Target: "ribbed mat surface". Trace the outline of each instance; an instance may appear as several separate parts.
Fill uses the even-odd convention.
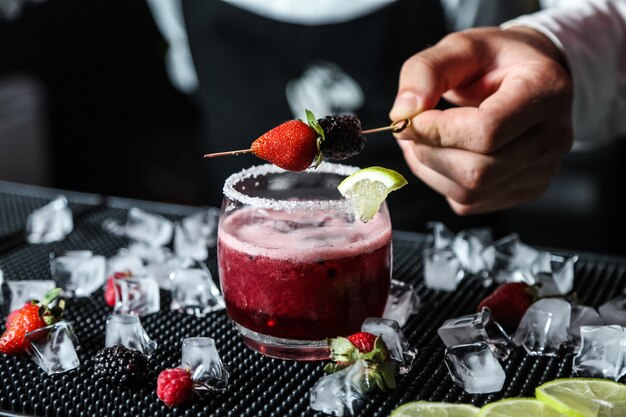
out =
[[[209,336],[215,338],[218,350],[231,373],[230,386],[226,394],[199,401],[191,405],[169,409],[157,399],[154,386],[126,389],[111,387],[93,377],[91,358],[104,344],[104,322],[110,311],[104,301],[102,291],[98,291],[91,298],[69,300],[66,317],[74,326],[81,344],[79,369],[61,375],[47,376],[26,357],[0,356],[0,412],[44,416],[300,416],[323,415],[309,410],[309,394],[312,387],[322,375],[323,363],[298,363],[267,358],[248,349],[244,346],[224,312],[213,313],[204,319],[169,311],[169,294],[163,290],[161,312],[141,319],[145,329],[159,344],[155,359],[157,370],[179,365],[181,343],[184,337]],[[453,383],[443,362],[444,348],[436,332],[444,320],[473,312],[479,300],[490,291],[472,280],[465,280],[458,290],[452,293],[438,292],[426,289],[422,282],[421,248],[423,243],[423,236],[401,233],[394,238],[394,278],[413,283],[424,301],[419,313],[412,317],[404,329],[409,341],[420,349],[412,371],[400,379],[398,388],[388,393],[377,393],[370,397],[361,408],[359,415],[380,417],[389,415],[394,408],[405,402],[419,399],[424,400],[471,403],[478,406],[503,397],[532,396],[535,387],[548,380],[571,375],[571,357],[551,358],[532,358],[518,348],[505,365],[507,376],[505,387],[500,393],[489,395],[469,395]],[[76,249],[88,249],[108,257],[127,244],[126,240],[112,236],[101,229],[100,224],[106,218],[123,218],[126,210],[118,208],[99,208],[79,218],[75,231],[62,242],[42,246],[23,245],[0,255],[0,267],[5,271],[5,279],[46,279],[50,277],[48,262],[48,253]],[[596,306],[616,295],[626,286],[626,260],[582,256],[576,267],[576,289],[583,302]],[[217,281],[216,257],[214,249],[207,264]],[[175,219],[174,210],[169,210],[168,217]]]

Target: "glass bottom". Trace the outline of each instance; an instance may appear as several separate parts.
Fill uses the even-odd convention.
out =
[[[318,361],[330,359],[330,351],[328,345],[325,340],[300,340],[281,338],[265,335],[255,332],[235,323],[239,331],[243,338],[244,343],[250,348],[264,355],[275,358],[280,359],[302,361]]]

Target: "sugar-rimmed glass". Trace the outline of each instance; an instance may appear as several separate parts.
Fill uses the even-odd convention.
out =
[[[266,355],[285,359],[308,360],[324,359],[329,356],[325,338],[348,335],[358,331],[366,317],[383,315],[390,285],[392,257],[391,246],[391,223],[386,205],[382,204],[376,216],[366,224],[355,218],[350,203],[341,196],[335,187],[358,168],[324,162],[317,168],[298,173],[288,172],[271,165],[253,167],[232,175],[225,181],[223,202],[218,231],[218,263],[221,283],[228,315],[237,326],[248,346]]]

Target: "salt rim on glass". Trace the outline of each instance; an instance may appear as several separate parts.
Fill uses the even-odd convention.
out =
[[[244,180],[270,174],[289,173],[290,172],[271,164],[264,164],[250,167],[234,174],[227,178],[224,184],[223,191],[224,196],[232,200],[237,201],[243,204],[260,208],[288,211],[303,210],[326,210],[330,209],[341,210],[350,210],[352,206],[350,202],[345,199],[329,200],[278,200],[259,197],[251,197],[235,189],[236,185]],[[316,168],[310,168],[303,172],[312,173],[333,174],[344,176],[348,176],[358,171],[360,168],[353,166],[331,163],[327,162],[323,162]]]

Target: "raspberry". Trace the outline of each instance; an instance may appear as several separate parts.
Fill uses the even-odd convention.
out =
[[[351,115],[331,115],[317,120],[325,134],[325,138],[321,145],[321,151],[323,155],[329,159],[336,160],[342,160],[358,154],[362,151],[365,145],[366,139],[361,133],[361,125],[359,119]]]
[[[127,348],[124,346],[114,346],[104,348],[97,352],[93,359],[94,365],[94,374],[99,377],[105,378],[114,385],[126,387],[136,384],[141,384],[147,382],[148,376],[148,360],[146,356],[137,350]]]
[[[181,368],[174,368],[172,369],[166,369],[159,374],[157,381],[157,395],[166,405],[170,407],[183,404],[191,400],[193,393],[193,382],[189,371]]]

